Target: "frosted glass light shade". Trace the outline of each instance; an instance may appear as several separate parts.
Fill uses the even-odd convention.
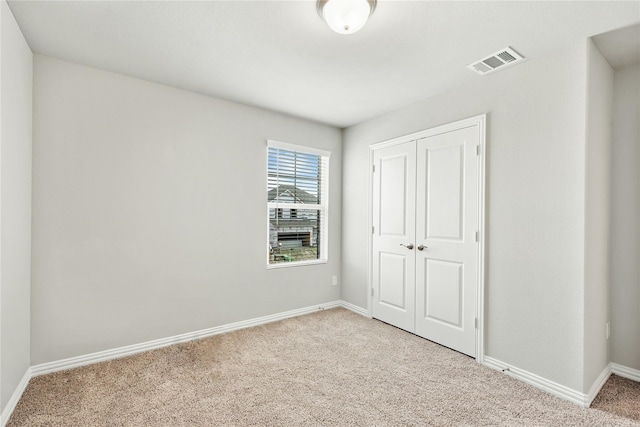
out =
[[[366,23],[373,10],[375,3],[368,0],[328,0],[318,2],[318,6],[322,16],[332,30],[341,34],[351,34],[361,29]]]

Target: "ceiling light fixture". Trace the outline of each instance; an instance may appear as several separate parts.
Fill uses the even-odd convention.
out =
[[[317,9],[318,13],[326,22],[331,29],[336,32],[342,34],[351,34],[356,32],[362,28],[366,23],[369,17],[374,11],[377,1],[375,0],[317,0]]]

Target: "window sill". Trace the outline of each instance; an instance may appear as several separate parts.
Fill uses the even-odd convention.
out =
[[[274,269],[288,268],[297,267],[312,265],[325,264],[329,261],[326,259],[320,259],[318,260],[308,261],[290,262],[286,263],[268,264],[267,266],[267,270]]]

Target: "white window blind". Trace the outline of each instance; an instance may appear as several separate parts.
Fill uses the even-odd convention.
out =
[[[268,244],[268,266],[279,266],[306,263],[327,262],[328,214],[328,187],[329,153],[321,150],[272,141],[268,141],[267,168]]]

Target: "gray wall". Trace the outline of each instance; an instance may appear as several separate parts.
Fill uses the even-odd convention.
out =
[[[584,390],[584,296],[585,192],[586,46],[584,42],[554,54],[528,61],[509,69],[476,79],[474,83],[347,129],[344,133],[343,164],[343,299],[362,307],[367,307],[367,226],[368,146],[383,140],[488,112],[487,136],[486,255],[486,354],[495,358],[576,390]]]
[[[614,76],[614,93],[611,180],[611,249],[610,253],[611,269],[610,279],[611,285],[611,361],[635,369],[640,369],[640,264],[639,260],[640,246],[640,63],[615,70]]]
[[[341,131],[331,127],[36,55],[34,73],[33,216],[32,357],[33,365],[337,300],[341,296],[339,287],[331,285],[331,276],[340,274],[341,246]],[[271,270],[266,269],[267,232],[266,206],[266,138],[331,150],[329,260],[328,264]]]
[[[33,56],[22,35],[5,0],[0,2],[0,27],[1,39],[0,54],[1,74],[0,159],[0,413],[4,409],[30,365],[30,270],[31,234],[31,168],[32,96],[32,64]]]
[[[613,90],[613,70],[596,47],[592,40],[587,40],[587,117],[586,185],[585,216],[586,220],[585,237],[585,307],[584,315],[585,339],[585,376],[583,392],[588,392],[590,387],[607,366],[609,362],[609,343],[606,336],[606,324],[609,320],[609,254],[610,166]]]

